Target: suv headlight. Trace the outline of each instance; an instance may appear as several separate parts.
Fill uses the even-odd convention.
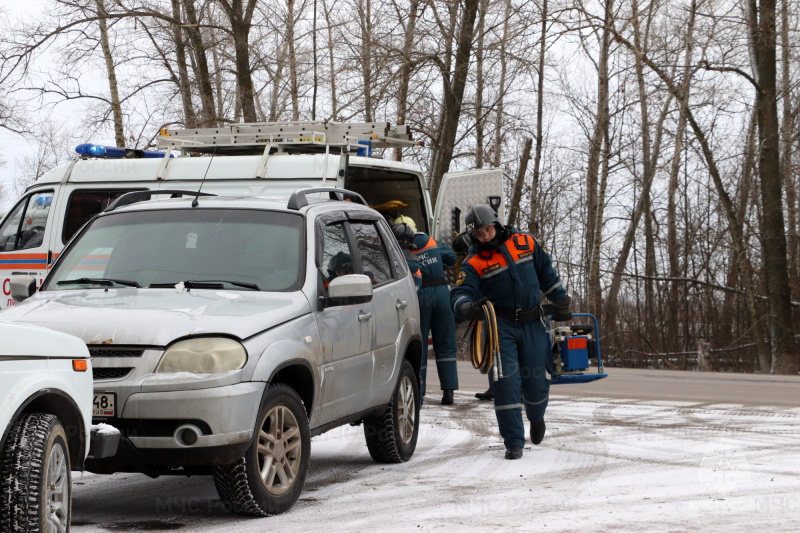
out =
[[[155,372],[188,372],[202,374],[223,372],[240,369],[244,366],[247,360],[247,354],[243,345],[233,339],[225,338],[204,337],[179,341],[168,348],[163,355],[157,367]]]

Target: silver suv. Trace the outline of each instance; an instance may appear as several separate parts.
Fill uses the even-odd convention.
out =
[[[369,453],[378,462],[406,462],[415,450],[419,424],[419,371],[422,348],[415,285],[386,221],[357,195],[340,189],[309,189],[295,192],[290,199],[199,197],[147,201],[153,192],[127,194],[85,226],[63,252],[38,292],[34,278],[20,275],[12,281],[12,298],[26,301],[3,312],[0,319],[42,325],[81,337],[90,349],[94,371],[94,421],[113,425],[123,434],[115,457],[86,461],[87,470],[98,473],[141,472],[152,476],[212,474],[220,498],[241,512],[258,515],[280,513],[292,507],[303,488],[310,456],[310,438],[340,425],[362,423]]]

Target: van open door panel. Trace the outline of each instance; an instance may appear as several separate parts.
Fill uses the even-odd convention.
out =
[[[432,236],[444,244],[451,245],[455,236],[465,229],[465,219],[467,212],[472,205],[479,204],[490,204],[497,210],[500,220],[505,223],[503,179],[503,173],[501,169],[478,169],[466,171],[446,173],[443,177],[439,190],[434,213]]]

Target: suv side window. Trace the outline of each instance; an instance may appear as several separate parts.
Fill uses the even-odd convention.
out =
[[[374,223],[362,222],[352,222],[351,227],[356,238],[356,244],[361,256],[361,262],[364,273],[369,276],[372,281],[373,285],[378,285],[390,280],[392,280],[392,272],[387,252],[381,240]]]
[[[322,273],[324,281],[326,287],[331,280],[338,276],[355,273],[355,270],[351,251],[348,243],[347,234],[343,222],[338,222],[324,226],[322,234],[323,244],[323,250]]]
[[[0,251],[7,251],[37,248],[43,244],[54,192],[50,190],[37,192],[28,196],[19,202],[0,229]]]
[[[378,227],[382,239],[391,259],[394,273],[394,279],[399,280],[408,275],[408,268],[406,260],[402,252],[396,239],[391,231],[386,225],[379,222]]]

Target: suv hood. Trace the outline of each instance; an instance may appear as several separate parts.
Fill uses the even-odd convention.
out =
[[[217,333],[244,339],[277,325],[310,312],[310,305],[302,292],[284,293],[195,289],[191,290],[161,289],[105,289],[50,291],[39,293],[22,303],[5,310],[0,316],[0,320],[26,323],[47,327],[80,337],[85,343],[165,346],[176,339],[190,335]]]
[[[84,343],[72,336],[40,327],[18,324],[0,323],[0,358],[21,356],[32,357],[55,357],[88,358],[89,354]]]

